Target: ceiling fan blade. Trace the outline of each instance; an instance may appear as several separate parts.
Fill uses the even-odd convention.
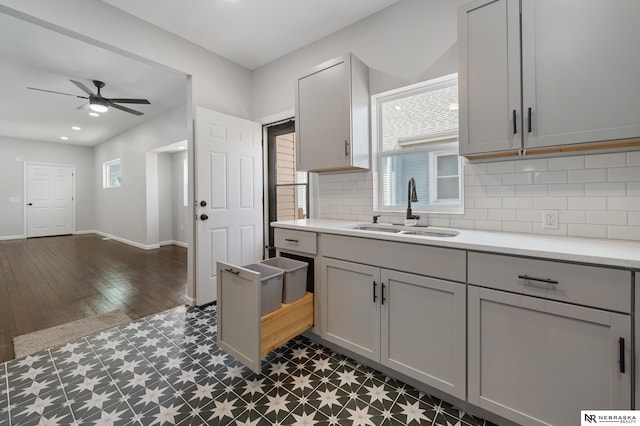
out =
[[[141,104],[150,104],[150,103],[147,99],[143,99],[123,98],[112,98],[108,99],[104,98],[110,102],[119,103]]]
[[[68,80],[70,81],[82,90],[87,94],[90,95],[94,95],[94,93],[82,83],[74,80]]]
[[[111,107],[136,115],[140,116],[144,113],[116,104],[110,101],[107,101],[107,104]]]
[[[84,99],[88,99],[88,97],[84,96],[55,91],[43,89],[35,88],[31,87],[27,87],[27,89],[33,90],[46,92],[51,93],[64,95],[69,96],[71,96]]]
[[[87,103],[84,103],[78,107],[77,108],[78,110],[82,109],[86,109],[89,105],[89,102],[85,102]]]

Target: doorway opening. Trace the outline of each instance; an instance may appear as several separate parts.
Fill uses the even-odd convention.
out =
[[[309,217],[309,178],[307,172],[301,172],[296,169],[296,145],[295,122],[291,120],[284,123],[271,126],[267,128],[268,172],[268,223],[287,220],[304,219]],[[274,229],[269,225],[268,240],[268,257],[275,257],[274,238]]]

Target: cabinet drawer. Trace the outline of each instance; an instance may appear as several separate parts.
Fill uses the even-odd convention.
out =
[[[275,248],[282,249],[293,250],[299,252],[313,254],[317,254],[316,233],[312,232],[276,228],[274,231]]]
[[[468,283],[477,285],[577,304],[626,313],[631,312],[631,273],[627,271],[593,266],[577,265],[545,260],[531,259],[510,256],[471,252],[468,255]]]

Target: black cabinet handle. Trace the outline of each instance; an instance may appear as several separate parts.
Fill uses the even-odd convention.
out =
[[[289,239],[285,238],[286,243],[287,242],[293,243],[297,243],[300,242],[296,239]]]
[[[350,149],[348,140],[345,140],[345,157],[348,157],[350,154]]]
[[[517,134],[517,114],[515,108],[513,111],[513,133],[514,135]]]
[[[621,337],[619,339],[619,372],[624,374],[626,369],[625,366],[625,339]]]
[[[376,290],[377,285],[376,281],[373,281],[373,302],[375,303],[377,299]]]
[[[528,109],[528,132],[531,133],[532,131],[532,109],[530,106]]]
[[[381,283],[381,304],[384,305],[385,300],[386,300],[384,295],[385,285],[384,283]]]
[[[224,270],[227,272],[235,275],[237,275],[235,276],[239,275],[240,271],[234,271],[233,269],[229,268]]]
[[[518,278],[526,280],[533,281],[541,282],[554,285],[558,285],[559,281],[551,279],[545,278],[539,278],[526,275],[518,275]]]

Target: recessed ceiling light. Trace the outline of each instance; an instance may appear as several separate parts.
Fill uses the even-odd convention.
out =
[[[68,140],[69,138],[70,137],[62,136],[59,138],[62,140]]]
[[[77,126],[72,126],[71,128],[74,130],[78,131],[82,129],[81,128]]]
[[[458,102],[454,102],[449,105],[448,109],[452,111],[456,111],[459,110],[459,106]]]
[[[395,109],[399,111],[400,110],[402,109],[401,106],[397,105],[396,104]]]
[[[94,112],[89,112],[90,117],[91,116],[98,117],[100,116],[98,113]]]

